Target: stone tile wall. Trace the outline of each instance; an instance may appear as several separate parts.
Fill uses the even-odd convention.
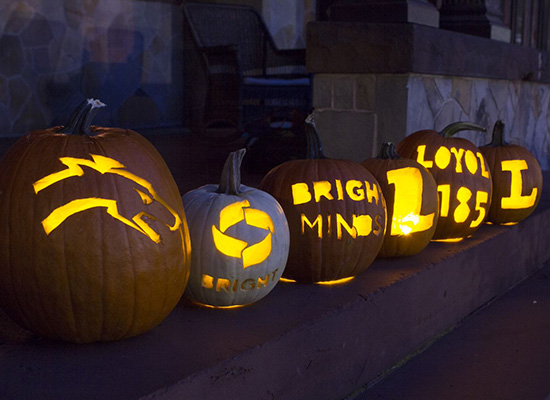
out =
[[[386,141],[398,142],[408,134],[421,129],[441,129],[451,122],[463,120],[477,123],[490,129],[487,134],[464,132],[457,135],[467,138],[479,146],[490,142],[490,130],[497,119],[505,121],[505,136],[508,141],[525,146],[537,157],[543,169],[550,171],[550,85],[530,82],[413,74],[316,74],[314,80],[314,105],[317,114],[316,121],[328,156],[354,159],[359,161],[377,154],[379,146]]]
[[[17,136],[36,129],[64,123],[72,108],[88,97],[98,98],[109,106],[97,116],[96,124],[130,127],[181,125],[183,121],[183,99],[181,10],[175,2],[166,1],[128,0],[22,0],[0,2],[0,136]]]

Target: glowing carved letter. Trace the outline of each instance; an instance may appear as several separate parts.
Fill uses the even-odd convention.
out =
[[[317,182],[313,182],[314,189],[315,201],[319,202],[322,196],[329,200],[333,200],[333,197],[330,192],[331,190],[331,186],[330,182],[326,181],[315,181]]]
[[[355,201],[361,201],[365,199],[365,192],[360,181],[354,180],[350,180],[346,182],[346,193],[348,194],[349,198]]]
[[[503,197],[501,200],[501,207],[504,209],[520,209],[532,207],[536,201],[538,191],[536,187],[532,189],[531,194],[522,197],[523,183],[521,171],[529,169],[525,160],[507,160],[501,162],[502,171],[509,171],[511,174],[510,193],[510,197]]]
[[[353,226],[357,232],[357,236],[367,236],[371,233],[372,229],[372,220],[371,216],[367,215],[353,215]]]
[[[472,196],[472,192],[468,188],[464,187],[460,187],[457,193],[457,199],[459,203],[454,212],[454,218],[455,222],[460,223],[465,222],[468,218],[470,214],[471,210],[467,203]]]
[[[319,239],[320,238],[322,238],[322,216],[320,215],[319,214],[313,222],[313,223],[309,221],[309,219],[302,212],[301,217],[301,230],[302,234],[305,234],[305,225],[308,225],[312,230],[316,224],[317,226],[317,230]]]
[[[308,185],[305,183],[296,183],[291,186],[293,200],[293,204],[295,205],[304,204],[308,202],[312,199],[311,193],[309,191]]]
[[[464,154],[464,149],[461,148],[457,150],[454,146],[452,149],[451,147],[451,153],[455,155],[456,162],[455,171],[457,173],[461,173],[463,172],[462,163],[462,158]]]
[[[341,215],[337,213],[336,216],[337,234],[337,238],[340,239],[342,238],[342,225],[346,231],[355,239],[357,235],[357,231],[355,227],[350,227],[345,220]]]
[[[444,147],[446,146],[441,146],[437,151],[435,155],[435,160],[436,166],[440,169],[444,169],[449,165],[451,158],[451,153],[448,148]]]
[[[420,215],[422,203],[423,185],[423,181],[421,173],[417,168],[406,167],[387,172],[388,183],[394,185],[394,202],[392,223],[390,233],[393,236],[406,234],[428,230],[433,224],[435,213],[424,215]]]
[[[429,169],[434,166],[433,165],[433,161],[426,161],[425,159],[425,155],[426,145],[419,145],[417,148],[417,162],[424,166],[425,168]]]
[[[480,162],[481,170],[481,175],[486,178],[489,178],[490,176],[488,169],[486,168],[485,159],[482,154],[481,152],[477,152],[476,154]]]
[[[472,151],[468,150],[467,150],[465,154],[465,163],[467,168],[469,172],[473,175],[477,172],[478,166],[478,162],[476,156]]]
[[[489,196],[487,192],[482,191],[478,191],[476,195],[476,205],[475,209],[479,212],[478,217],[477,219],[473,221],[470,225],[471,228],[476,227],[480,225],[483,221],[486,215],[486,211],[485,207],[482,207],[482,204],[486,204],[488,202]]]
[[[365,181],[365,185],[366,195],[368,202],[371,203],[373,202],[373,198],[375,200],[375,204],[378,204],[379,200],[379,188],[377,184],[373,182],[371,187],[369,183],[370,182]]]

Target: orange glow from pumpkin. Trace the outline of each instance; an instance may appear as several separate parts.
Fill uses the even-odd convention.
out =
[[[348,277],[336,280],[328,281],[322,281],[316,282],[316,284],[321,285],[331,286],[344,284],[354,279],[355,278],[353,275],[352,277]]]
[[[432,227],[435,215],[435,213],[424,215],[420,215],[422,203],[423,185],[423,181],[421,171],[416,168],[410,167],[387,171],[388,184],[394,184],[394,199],[392,223],[390,233],[392,236],[407,235],[411,233],[424,231]]]
[[[156,201],[165,207],[174,217],[174,221],[172,225],[164,223],[172,232],[181,228],[182,221],[178,214],[157,194],[150,182],[126,170],[124,165],[116,160],[102,155],[90,154],[92,160],[80,158],[63,157],[59,159],[67,168],[44,177],[33,183],[35,195],[50,186],[69,178],[83,176],[85,172],[83,166],[93,169],[102,174],[115,174],[134,182],[148,191],[150,195],[138,189],[134,188],[145,206]],[[143,234],[156,243],[160,243],[161,239],[159,234],[153,230],[143,218],[157,219],[151,215],[143,211],[136,214],[129,219],[119,214],[117,200],[91,197],[87,198],[76,199],[53,210],[42,222],[44,230],[48,235],[71,216],[77,213],[98,207],[105,208],[107,213],[114,218]]]
[[[268,258],[272,249],[272,234],[275,231],[273,222],[268,214],[260,210],[249,208],[250,204],[248,200],[243,201],[230,204],[220,211],[219,229],[213,225],[212,228],[212,233],[214,244],[217,250],[223,254],[235,258],[241,258],[243,262],[243,269],[260,263]],[[225,233],[227,229],[241,221],[245,221],[247,225],[268,231],[267,235],[258,243],[251,245],[244,241],[230,236]]]
[[[192,302],[202,307],[214,309],[232,309],[241,308],[247,306],[248,304],[235,305],[227,306],[214,306],[209,304],[201,303],[196,301]]]
[[[521,171],[524,170],[528,170],[528,166],[526,160],[506,160],[501,162],[502,171],[509,171],[511,174],[510,193],[510,197],[503,197],[501,200],[501,209],[522,209],[531,207],[535,204],[538,192],[537,187],[533,188],[530,194],[525,196],[522,195],[523,183]]]
[[[434,242],[451,243],[456,243],[461,241],[465,238],[451,238],[447,239],[437,239],[431,240]]]
[[[356,278],[353,276],[336,280],[328,281],[323,281],[315,282],[315,284],[329,286],[344,284]],[[281,276],[280,281],[288,283],[297,283],[297,281],[292,279],[282,277]]]

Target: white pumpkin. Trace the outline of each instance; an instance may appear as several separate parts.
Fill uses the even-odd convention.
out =
[[[189,300],[203,305],[215,307],[229,307],[246,305],[256,302],[268,294],[278,282],[284,270],[288,256],[289,246],[289,231],[287,221],[281,206],[269,193],[241,184],[240,166],[245,152],[245,148],[230,154],[223,168],[220,184],[209,184],[186,193],[182,198],[188,222],[191,240],[191,272],[185,295]]]

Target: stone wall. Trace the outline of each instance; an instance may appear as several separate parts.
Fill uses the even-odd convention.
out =
[[[524,81],[514,81],[413,74],[317,74],[314,83],[314,104],[318,129],[323,139],[327,156],[349,158],[359,161],[377,154],[379,146],[386,141],[398,142],[410,133],[422,129],[433,129],[440,130],[450,123],[461,120],[474,122],[488,128],[488,134],[465,132],[456,135],[468,139],[479,146],[490,142],[490,132],[496,119],[505,121],[505,137],[510,142],[524,146],[534,153],[545,170],[550,169],[550,85]]]
[[[96,123],[104,125],[112,125],[136,128],[150,126],[181,125],[183,121],[183,99],[181,11],[177,2],[164,1],[130,0],[91,1],[83,0],[21,0],[0,2],[0,114],[0,136],[18,136],[30,130],[64,123],[72,108],[88,97],[98,98],[109,106],[97,116]]]
[[[382,142],[389,141],[398,142],[407,135],[419,129],[441,129],[448,124],[460,120],[475,122],[490,129],[498,118],[505,122],[505,133],[507,140],[525,146],[534,153],[545,170],[550,170],[550,52],[510,44],[485,38],[417,24],[329,22],[308,23],[306,66],[314,75],[314,106],[317,111],[317,126],[323,138],[327,155],[360,160],[375,155]],[[480,145],[490,142],[490,133],[484,134],[467,132],[459,134]]]

